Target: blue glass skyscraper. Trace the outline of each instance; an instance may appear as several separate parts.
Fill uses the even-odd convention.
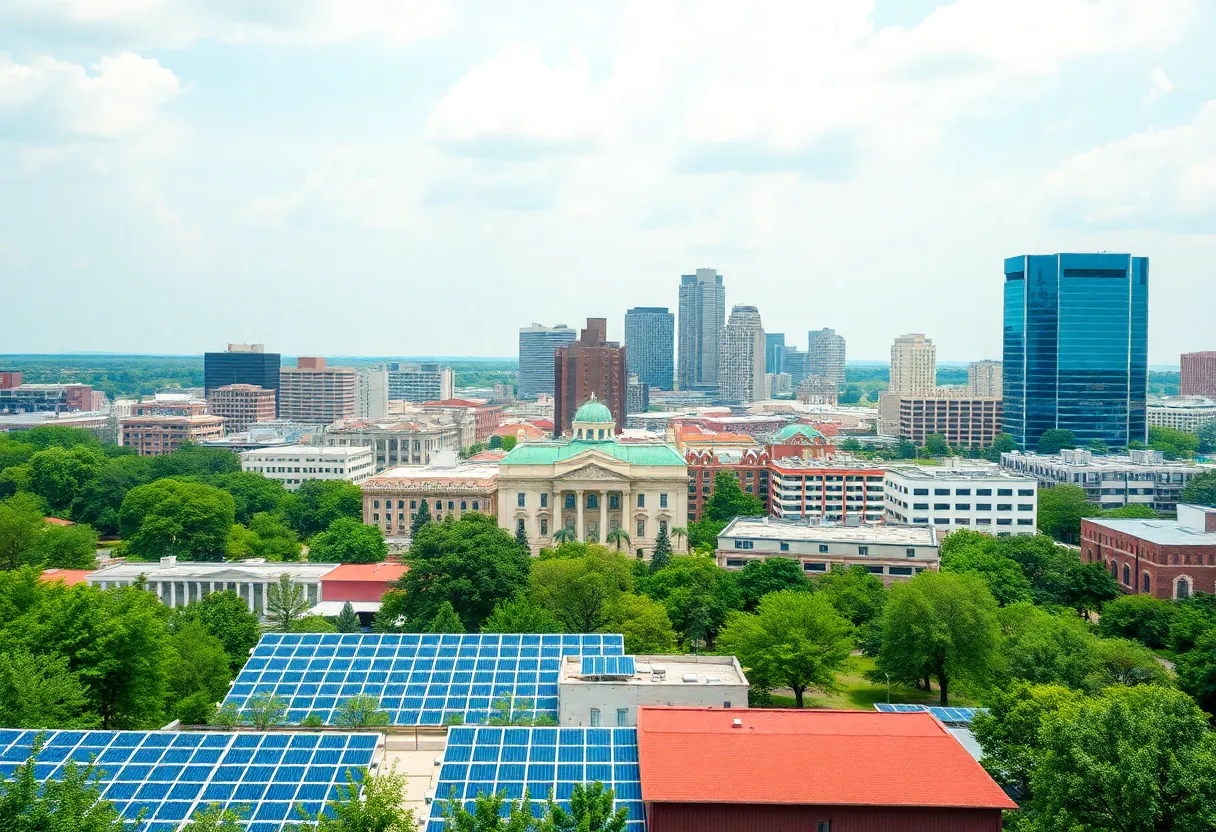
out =
[[[1020,446],[1033,451],[1044,431],[1058,428],[1072,431],[1081,447],[1098,438],[1112,448],[1126,446],[1129,441],[1146,441],[1148,258],[1112,253],[1073,254],[1015,256],[1004,261],[1003,430],[1013,436]]]

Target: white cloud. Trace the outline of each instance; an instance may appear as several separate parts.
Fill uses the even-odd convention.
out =
[[[1063,216],[1089,223],[1142,227],[1186,227],[1187,221],[1207,217],[1216,212],[1216,98],[1204,104],[1191,124],[1165,129],[1152,128],[1070,158],[1043,180],[1046,194]]]
[[[72,137],[96,139],[114,139],[145,131],[157,121],[161,107],[176,98],[180,91],[180,82],[176,75],[156,60],[128,53],[103,58],[91,68],[43,56],[22,64],[0,54],[0,136],[29,139]]]
[[[53,41],[85,42],[147,48],[181,48],[206,39],[241,44],[333,44],[365,39],[398,44],[437,34],[450,26],[453,14],[444,0],[247,0],[8,0],[0,3],[0,30]]]
[[[1142,100],[1146,103],[1154,101],[1167,95],[1174,89],[1174,85],[1162,67],[1154,67],[1149,74],[1151,87]]]

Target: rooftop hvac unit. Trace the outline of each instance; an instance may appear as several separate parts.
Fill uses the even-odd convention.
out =
[[[694,673],[687,673],[682,676],[682,681],[686,683],[694,683],[698,681],[698,676]]]

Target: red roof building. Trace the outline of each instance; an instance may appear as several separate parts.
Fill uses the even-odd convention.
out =
[[[379,603],[382,597],[389,589],[391,583],[400,579],[409,568],[405,564],[389,562],[370,564],[341,564],[321,577],[321,593],[326,602],[374,602]]]
[[[62,581],[65,585],[70,586],[86,582],[88,576],[97,570],[81,569],[73,569],[51,568],[43,571],[40,577],[42,581]]]
[[[876,832],[999,832],[1003,809],[1018,808],[954,737],[929,713],[890,714],[856,711],[665,708],[640,707],[637,726],[641,785],[648,832]]]

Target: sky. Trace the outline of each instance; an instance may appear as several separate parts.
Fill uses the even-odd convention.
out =
[[[724,274],[728,304],[756,304],[766,327],[805,347],[807,330],[832,326],[847,338],[849,359],[885,359],[895,335],[921,331],[934,339],[943,362],[1000,357],[1002,260],[1012,255],[1061,251],[1127,251],[1150,258],[1150,364],[1176,364],[1179,352],[1216,348],[1216,336],[1202,323],[1216,308],[1216,4],[1199,0],[957,0],[808,0],[772,2],[369,0],[0,0],[0,353],[99,351],[190,354],[249,340],[285,354],[513,356],[519,327],[608,317],[610,337],[621,339],[627,307],[676,306],[679,277],[702,266]]]

